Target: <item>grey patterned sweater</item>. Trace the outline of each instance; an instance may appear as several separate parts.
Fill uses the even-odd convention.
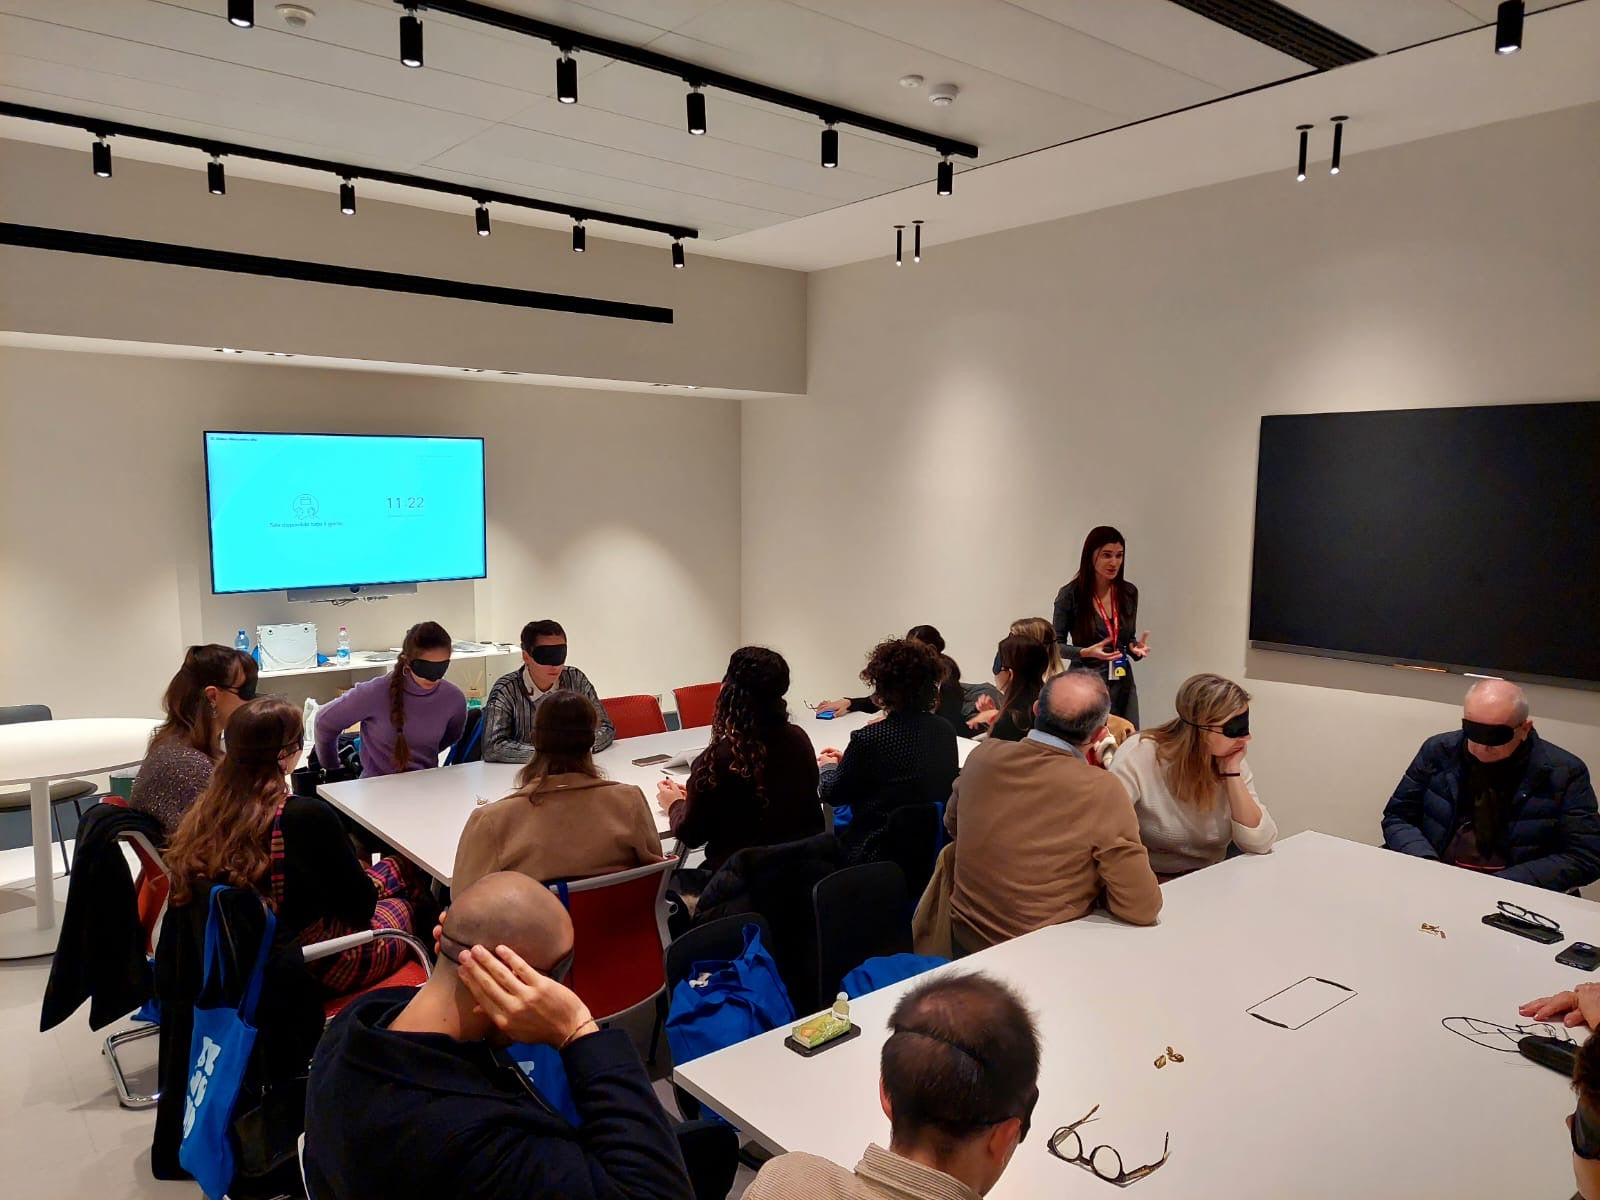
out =
[[[565,666],[551,692],[529,694],[524,669],[520,668],[499,678],[492,687],[484,708],[483,759],[488,762],[521,763],[531,758],[534,751],[532,741],[535,713],[539,704],[557,689],[571,690],[588,699],[600,717],[593,750],[599,752],[609,746],[615,738],[615,728],[593,686],[582,671],[572,666]]]

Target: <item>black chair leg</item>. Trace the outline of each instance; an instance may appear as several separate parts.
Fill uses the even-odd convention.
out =
[[[739,1162],[739,1136],[730,1126],[709,1120],[685,1122],[674,1128],[696,1200],[724,1200],[732,1186]]]
[[[648,1064],[651,1068],[655,1067],[659,1043],[665,1020],[667,1016],[668,1004],[667,994],[663,992],[656,997],[655,1004],[655,1018],[653,1023],[648,1055]]]
[[[70,878],[71,870],[71,861],[66,848],[57,805],[54,801],[50,801],[50,806],[52,821],[55,831],[58,844],[61,850],[64,863],[65,872]]]

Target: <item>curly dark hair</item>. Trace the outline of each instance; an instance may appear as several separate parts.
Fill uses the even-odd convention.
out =
[[[765,647],[746,646],[732,653],[717,701],[708,748],[696,759],[690,783],[699,791],[715,788],[715,762],[724,754],[733,773],[753,782],[759,803],[766,805],[764,781],[768,744],[775,732],[787,723],[790,715],[784,698],[790,683],[789,667],[781,655]]]
[[[890,712],[931,712],[937,698],[942,672],[939,652],[928,644],[910,639],[887,639],[873,648],[859,677],[870,686],[881,707]]]

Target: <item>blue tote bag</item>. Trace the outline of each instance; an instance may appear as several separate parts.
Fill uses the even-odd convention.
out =
[[[220,989],[226,965],[222,960],[220,894],[229,889],[218,885],[211,890],[204,951],[204,972],[201,992],[193,1011],[193,1030],[179,1161],[211,1200],[221,1200],[234,1180],[235,1159],[229,1132],[232,1118],[257,1033],[254,1020],[276,919],[269,907],[265,913],[265,928],[237,1009],[220,1002],[204,1008],[202,1002],[214,998],[211,991],[214,978]]]
[[[753,924],[744,927],[744,950],[738,958],[694,963],[689,975],[673,988],[665,1029],[675,1064],[683,1064],[794,1020],[794,1009],[770,952],[762,944],[759,928]]]

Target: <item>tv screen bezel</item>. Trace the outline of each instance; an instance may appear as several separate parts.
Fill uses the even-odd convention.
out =
[[[205,470],[206,522],[209,575],[212,595],[240,595],[334,587],[350,589],[434,582],[448,582],[487,578],[487,475],[484,437],[468,435],[399,434],[391,433],[332,433],[307,431],[227,430],[208,429],[202,431],[202,447]],[[341,439],[376,438],[414,440],[476,442],[479,448],[483,544],[481,558],[483,569],[479,574],[363,580],[338,580],[278,585],[262,588],[217,589],[209,438],[213,435],[238,435],[254,437],[311,437]]]
[[[1253,650],[1364,663],[1433,675],[1456,675],[1471,679],[1496,678],[1515,682],[1591,692],[1600,691],[1600,680],[1576,676],[1554,676],[1484,663],[1462,663],[1405,657],[1304,643],[1286,643],[1254,638],[1254,581],[1257,535],[1259,531],[1261,470],[1265,423],[1271,419],[1291,419],[1333,416],[1357,416],[1390,413],[1447,412],[1468,410],[1559,407],[1598,403],[1588,398],[1568,401],[1519,401],[1455,405],[1419,405],[1414,407],[1299,411],[1260,414],[1256,423],[1257,438],[1254,489],[1251,504],[1251,590],[1246,603],[1246,646]]]

